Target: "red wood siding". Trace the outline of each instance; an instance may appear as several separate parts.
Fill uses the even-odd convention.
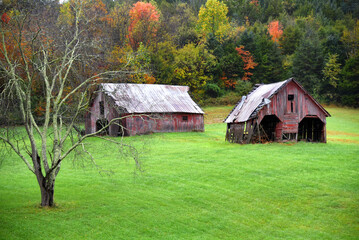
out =
[[[124,114],[121,116],[126,117],[121,120],[121,125],[126,128],[126,135],[133,135],[144,134],[152,132],[176,132],[199,131],[204,131],[204,119],[203,114],[185,113],[169,113],[153,114],[149,113],[140,115],[134,114],[134,116]],[[106,119],[109,121],[120,116],[116,109],[104,93],[100,92],[94,100],[86,116],[85,124],[86,134],[92,133],[96,131],[96,122],[100,119]],[[117,136],[121,128],[116,124],[112,124],[109,128],[109,134],[113,136]],[[104,103],[104,114],[101,116],[99,104],[102,100]],[[187,117],[187,120],[184,120],[183,117]]]
[[[314,116],[318,118],[323,122],[325,128],[326,121],[326,117],[324,113],[318,106],[298,85],[293,82],[290,82],[271,98],[271,103],[263,107],[263,109],[259,112],[258,117],[259,122],[261,122],[265,115],[276,115],[280,120],[282,122],[277,124],[276,133],[276,137],[280,140],[282,133],[294,133],[298,132],[298,126],[304,117],[309,116]],[[290,94],[294,95],[293,104],[293,112],[291,112],[291,101],[288,100],[288,95]]]
[[[200,131],[204,131],[204,122],[203,115],[201,114],[172,113],[165,113],[167,114],[153,115],[154,117],[144,115],[142,116],[130,116],[126,118],[126,126],[129,135],[135,135],[148,133],[155,132],[177,132]],[[185,117],[187,120],[182,119]]]

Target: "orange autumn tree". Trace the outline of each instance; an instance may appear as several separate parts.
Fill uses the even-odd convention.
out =
[[[279,22],[280,21],[272,21],[268,26],[268,31],[274,42],[278,42],[279,40],[279,39],[283,33],[282,26]]]
[[[250,76],[254,74],[248,71],[251,69],[254,69],[258,64],[254,62],[254,59],[250,52],[245,50],[243,45],[240,45],[242,46],[236,48],[236,50],[242,59],[242,60],[244,64],[243,69],[245,72],[243,77],[241,79],[245,81],[250,80]]]
[[[148,46],[156,35],[156,33],[159,21],[160,14],[156,7],[150,3],[140,2],[136,2],[133,6],[129,13],[130,17],[130,25],[128,29],[129,34],[128,35],[129,42],[132,48],[135,52],[139,46],[141,42],[146,46]]]

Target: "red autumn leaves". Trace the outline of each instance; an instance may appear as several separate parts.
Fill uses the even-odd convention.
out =
[[[8,24],[10,20],[10,18],[6,12],[2,14],[1,19],[2,22]]]
[[[250,69],[254,69],[258,64],[254,62],[254,59],[250,52],[245,50],[243,45],[240,45],[242,46],[236,48],[236,50],[242,59],[243,63],[244,63],[243,70],[245,71],[242,80],[250,80],[250,76],[254,74],[250,72],[249,73]],[[279,22],[280,21],[272,21],[268,26],[268,32],[274,42],[279,42],[279,40],[283,33],[282,26]]]
[[[236,48],[236,50],[242,59],[242,60],[244,64],[243,69],[245,72],[243,78],[242,76],[242,80],[250,80],[250,76],[254,74],[248,71],[251,69],[254,69],[258,64],[254,62],[254,58],[253,57],[249,51],[245,51],[243,45],[240,45],[242,46]]]
[[[280,21],[272,21],[268,26],[268,31],[274,42],[278,42],[283,33],[282,26],[279,22]]]
[[[157,23],[158,25],[160,15],[155,6],[150,3],[140,2],[136,2],[133,6],[129,13],[131,21],[128,30],[129,34],[128,36],[131,47],[135,50],[138,48],[141,42],[146,45],[149,45],[153,37],[155,37],[157,29]]]

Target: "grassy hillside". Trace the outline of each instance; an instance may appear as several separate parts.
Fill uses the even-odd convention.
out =
[[[136,171],[132,160],[121,156],[115,147],[96,138],[90,138],[87,142],[102,170],[84,161],[75,163],[71,160],[64,162],[55,187],[55,200],[58,206],[53,209],[39,209],[40,194],[35,178],[17,158],[8,155],[0,168],[0,239],[358,239],[359,230],[359,111],[350,109],[326,108],[333,115],[328,120],[328,144],[306,143],[278,143],[255,145],[238,145],[224,142],[225,124],[220,123],[232,107],[206,108],[206,132],[156,134],[126,138],[130,142],[136,144],[141,151],[143,172]],[[110,175],[106,170],[114,171]]]

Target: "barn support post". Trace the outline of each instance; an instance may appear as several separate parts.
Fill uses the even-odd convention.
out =
[[[225,140],[229,142],[230,141],[229,137],[230,133],[229,134],[230,130],[230,125],[231,124],[227,123],[227,128],[226,133]]]
[[[246,142],[247,144],[250,143],[251,140],[253,135],[254,129],[254,123],[253,119],[249,121],[250,123],[249,125],[250,127],[248,131],[247,142]]]
[[[239,132],[239,140],[238,138],[239,142],[239,143],[243,143],[243,139],[244,131],[245,124],[244,123],[240,123]]]
[[[259,124],[258,119],[257,117],[256,126],[258,134],[258,142],[261,142],[261,138]]]

